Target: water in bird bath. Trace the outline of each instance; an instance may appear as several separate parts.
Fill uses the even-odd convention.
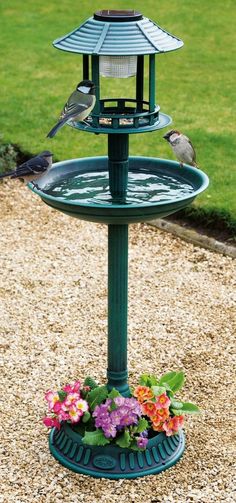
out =
[[[151,172],[129,171],[127,192],[125,200],[120,201],[120,204],[133,205],[131,204],[143,205],[161,202],[165,203],[170,202],[190,196],[195,190],[192,184],[181,177],[178,178],[162,172],[150,173]],[[108,171],[93,171],[74,173],[62,178],[55,183],[44,187],[43,192],[61,200],[70,201],[74,203],[105,205],[111,206],[118,203],[117,199],[112,197],[109,188],[109,178]]]

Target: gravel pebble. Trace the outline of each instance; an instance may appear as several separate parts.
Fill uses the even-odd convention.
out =
[[[129,375],[131,384],[136,384],[140,373],[149,372],[158,375],[168,370],[185,369],[186,385],[181,396],[199,404],[203,414],[186,420],[187,447],[183,457],[174,467],[160,474],[133,480],[119,480],[95,479],[71,472],[58,464],[48,452],[48,433],[41,421],[46,412],[43,392],[88,374],[105,383],[106,366],[107,286],[107,226],[76,220],[49,208],[19,182],[7,181],[0,185],[1,211],[1,264],[0,291],[2,375],[1,382],[2,413],[1,434],[1,503],[76,503],[81,501],[86,503],[113,502],[137,503],[234,502],[236,486],[233,467],[235,426],[233,413],[235,312],[235,263],[233,259],[199,248],[145,224],[130,225],[129,278]]]

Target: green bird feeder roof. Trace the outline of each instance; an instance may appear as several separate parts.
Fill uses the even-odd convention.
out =
[[[69,52],[93,55],[119,56],[134,55],[145,55],[172,51],[183,47],[183,41],[164,30],[152,21],[136,11],[98,11],[91,17],[77,28],[70,33],[57,39],[53,43],[54,47]]]

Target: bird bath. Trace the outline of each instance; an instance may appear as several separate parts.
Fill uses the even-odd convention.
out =
[[[207,176],[201,171],[190,166],[180,167],[178,162],[163,159],[142,157],[129,157],[129,164],[126,194],[112,196],[109,186],[108,157],[93,157],[92,158],[74,159],[55,163],[49,173],[39,179],[35,186],[31,183],[30,188],[39,195],[49,205],[63,212],[80,219],[109,224],[125,224],[135,222],[143,222],[168,215],[185,207],[193,201],[195,197],[207,187],[208,183]]]
[[[87,125],[68,121],[68,125],[85,132],[108,135],[108,156],[67,160],[54,164],[52,169],[34,183],[29,184],[30,189],[40,196],[46,204],[73,217],[108,224],[108,347],[107,386],[110,391],[114,387],[124,396],[129,396],[127,361],[128,265],[128,225],[135,222],[143,222],[168,215],[182,209],[192,202],[208,185],[208,178],[201,170],[185,165],[181,168],[178,162],[152,157],[129,157],[129,134],[156,131],[171,123],[170,117],[159,112],[160,108],[155,102],[155,54],[178,49],[183,45],[182,41],[164,31],[150,20],[133,11],[100,11],[73,32],[55,41],[54,45],[59,49],[83,54],[83,79],[89,78],[89,54],[91,58],[92,79],[96,86],[96,104]],[[158,433],[149,440],[145,451],[138,452],[112,445],[101,447],[84,445],[80,436],[70,424],[64,423],[60,431],[54,428],[51,432],[49,443],[51,453],[62,464],[73,471],[97,477],[118,478],[133,478],[162,471],[177,462],[184,450],[184,435],[182,431],[170,438],[163,433]],[[137,54],[136,85],[136,99],[116,98],[101,100],[100,95],[100,56],[111,63],[110,76],[114,77],[115,57],[123,55],[125,64],[133,54]],[[144,100],[144,54],[149,58],[149,100]]]

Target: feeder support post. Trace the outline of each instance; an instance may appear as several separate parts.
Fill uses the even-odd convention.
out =
[[[107,372],[108,384],[108,389],[116,388],[122,395],[127,396],[130,394],[127,379],[128,379],[127,360],[127,328],[128,306],[128,224],[109,224],[108,227],[108,368]],[[121,203],[125,203],[127,189],[128,173],[128,134],[110,134],[108,137],[108,163],[110,192],[114,202]]]

